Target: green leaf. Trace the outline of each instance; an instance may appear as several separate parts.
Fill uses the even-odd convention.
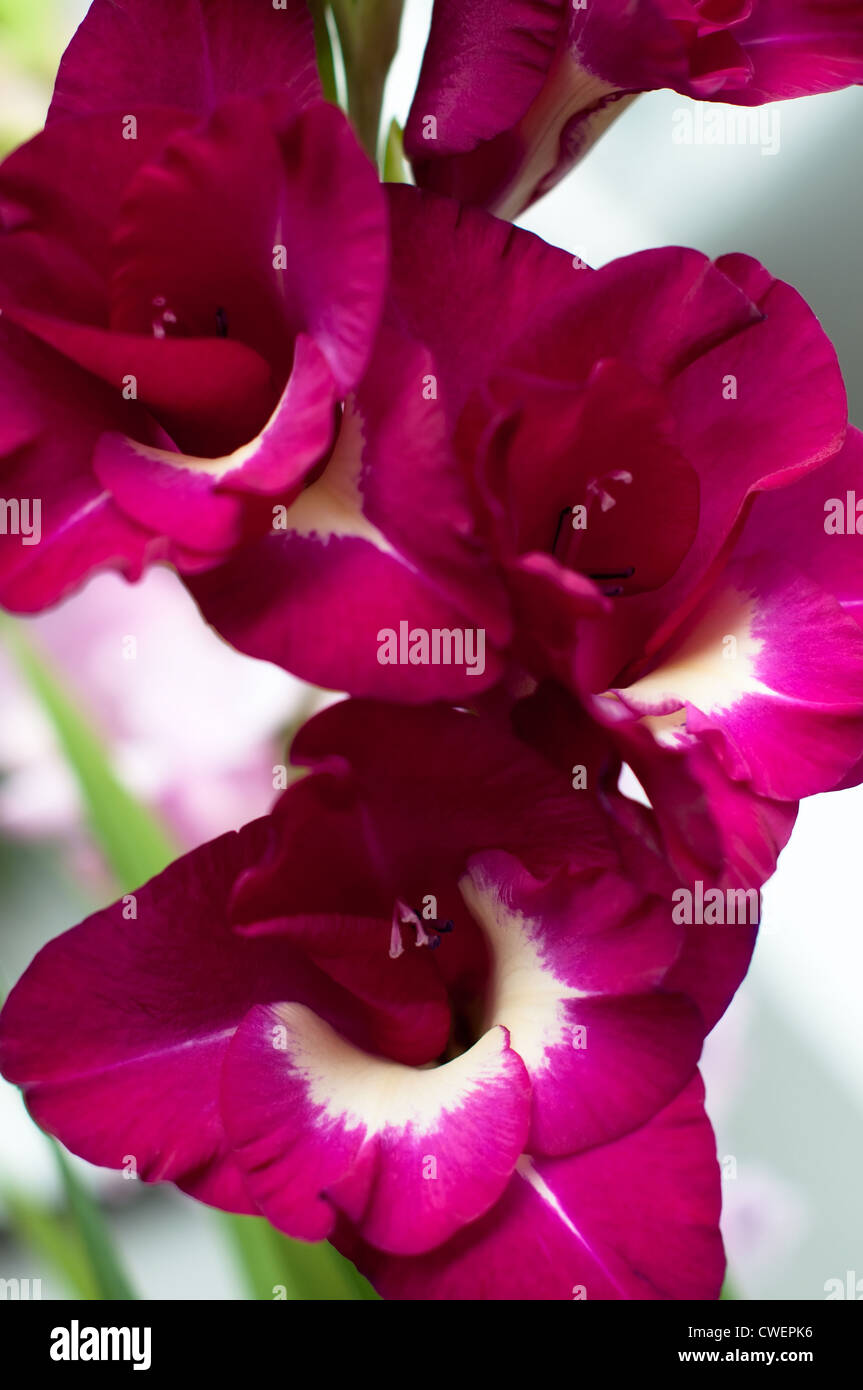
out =
[[[108,1301],[137,1299],[114,1252],[114,1243],[101,1210],[75,1172],[61,1146],[55,1140],[49,1139],[59,1168],[70,1215],[75,1223],[88,1259],[98,1299]]]
[[[99,1297],[98,1286],[79,1232],[67,1216],[60,1216],[48,1207],[11,1185],[4,1183],[0,1185],[0,1193],[11,1229],[22,1244],[34,1250],[56,1270],[75,1297],[84,1300],[93,1300]]]
[[[324,99],[338,106],[339,100],[333,49],[327,15],[329,8],[328,0],[309,0],[313,18],[317,63]]]
[[[285,1298],[289,1301],[340,1301],[377,1300],[378,1296],[352,1263],[339,1254],[328,1242],[309,1244],[288,1239],[259,1217],[225,1215],[223,1219],[227,1234],[243,1266],[250,1297],[259,1300]]]
[[[112,770],[103,742],[33,643],[22,624],[0,614],[0,634],[41,707],[53,725],[63,753],[80,786],[89,826],[116,880],[119,893],[129,892],[160,872],[177,856],[178,851],[156,817],[123,786]]]
[[[390,124],[384,153],[383,174],[383,182],[394,183],[408,183],[408,178],[404,158],[403,135],[402,129],[397,121],[393,119]]]

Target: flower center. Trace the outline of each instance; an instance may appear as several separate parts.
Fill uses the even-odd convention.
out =
[[[453,931],[454,923],[450,919],[442,923],[437,919],[423,919],[417,911],[398,899],[393,909],[391,936],[389,954],[391,959],[396,959],[404,953],[403,927],[411,929],[415,932],[415,947],[427,946],[433,950],[440,945],[441,937]]]
[[[551,553],[558,560],[567,567],[582,573],[600,586],[611,585],[607,588],[603,587],[602,591],[605,597],[616,597],[624,594],[624,586],[620,581],[630,580],[635,574],[635,566],[629,566],[622,569],[603,571],[585,570],[575,563],[577,552],[580,547],[580,539],[577,535],[579,528],[574,524],[582,511],[586,513],[586,509],[575,506],[563,508],[558,519],[556,531]],[[566,518],[570,518],[570,525],[566,524]]]

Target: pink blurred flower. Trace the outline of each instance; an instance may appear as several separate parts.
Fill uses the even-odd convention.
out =
[[[161,814],[182,845],[188,848],[266,812],[275,795],[273,768],[284,761],[284,731],[295,717],[303,687],[284,672],[236,653],[205,626],[179,580],[168,569],[155,568],[137,586],[126,585],[117,575],[101,575],[59,608],[26,622],[27,632],[108,744],[116,774],[132,791]],[[78,837],[82,817],[77,784],[58,747],[51,727],[8,654],[0,650],[0,677],[5,718],[0,729],[0,823],[9,834]]]

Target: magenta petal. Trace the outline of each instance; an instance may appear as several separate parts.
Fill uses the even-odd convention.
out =
[[[320,95],[312,26],[304,0],[288,0],[277,9],[269,3],[247,3],[243,0],[94,0],[61,61],[48,121],[97,110],[136,112],[142,104],[181,105],[202,116],[228,97],[278,88],[287,93],[297,111]]]
[[[405,149],[413,161],[468,151],[515,125],[539,93],[553,58],[564,15],[564,0],[435,0],[431,29],[414,101],[405,129]],[[424,136],[424,124],[429,116],[435,119],[434,137]]]
[[[111,324],[119,332],[147,333],[170,312],[167,336],[214,337],[218,331],[254,349],[271,364],[279,385],[289,373],[294,336],[303,331],[314,339],[328,361],[342,393],[356,383],[370,355],[381,309],[387,250],[385,201],[378,180],[342,113],[320,102],[297,115],[283,96],[263,100],[235,100],[220,107],[206,127],[182,132],[169,142],[159,159],[141,168],[128,189],[114,240]],[[198,223],[218,228],[218,236],[201,239],[189,235],[189,226]]]
[[[273,828],[261,820],[184,856],[151,883],[48,944],[10,994],[0,1024],[0,1066],[6,1076],[22,1086],[35,1119],[75,1152],[97,1164],[120,1168],[131,1153],[144,1180],[169,1180],[192,1185],[217,1205],[233,1201],[236,1174],[229,1163],[217,1102],[222,1061],[236,1027],[250,1008],[282,998],[303,1000],[360,1046],[375,1048],[384,1036],[395,1043],[405,1033],[404,1052],[425,1058],[440,1046],[441,1009],[416,969],[398,972],[402,988],[355,997],[329,976],[303,951],[282,940],[250,940],[232,933],[225,919],[230,892],[237,875],[264,852]],[[385,929],[367,939],[369,950],[387,966]],[[41,1026],[45,1016],[55,1020],[50,1030]]]
[[[15,308],[7,316],[29,332],[114,388],[120,398],[134,390],[136,398],[149,407],[180,444],[188,434],[193,447],[219,455],[245,442],[256,433],[261,420],[269,417],[273,393],[269,367],[258,354],[240,343],[214,337],[198,339],[163,339],[128,333],[111,333],[104,329],[77,324]]]
[[[289,265],[284,292],[300,317],[300,328],[313,338],[325,356],[342,394],[354,387],[370,361],[383,300],[388,268],[387,204],[375,168],[362,151],[346,118],[334,107],[318,103],[299,118],[282,139],[285,191],[277,239],[287,246]]]
[[[836,452],[843,442],[847,419],[847,403],[841,373],[834,349],[811,309],[791,287],[768,276],[754,299],[764,317],[745,332],[734,335],[684,368],[673,382],[671,394],[683,451],[699,470],[702,483],[702,526],[692,563],[704,561],[704,548],[718,549],[718,538],[727,536],[747,494],[757,488],[784,486]],[[743,256],[721,257],[716,267],[751,293],[751,277],[764,269]],[[769,377],[763,371],[765,359],[770,361]]]
[[[678,13],[669,13],[668,0],[599,0],[579,8],[574,7],[570,22],[570,42],[577,59],[585,69],[622,89],[638,91],[669,86],[684,88],[689,76],[689,65],[686,44],[681,29],[674,21],[682,16]],[[687,17],[692,6],[684,0],[683,13]]]
[[[713,748],[728,777],[749,783],[758,794],[786,802],[832,788],[863,753],[863,632],[833,597],[791,568],[765,554],[733,563],[651,672],[616,693],[627,709],[650,717],[653,735],[672,747],[685,748],[699,738]]]
[[[169,537],[191,550],[209,552],[211,565],[217,556],[273,525],[274,509],[261,498],[257,506],[247,505],[260,493],[279,498],[277,506],[292,501],[308,471],[326,455],[333,436],[336,400],[331,371],[314,342],[302,336],[298,340],[293,372],[271,420],[257,437],[223,458],[191,457],[169,449],[145,446],[123,435],[102,435],[94,454],[93,469],[121,510],[158,536]]]
[[[727,14],[709,13],[699,0],[599,0],[572,15],[572,38],[583,65],[625,89],[649,89],[669,86],[689,95],[737,104],[752,105],[841,88],[860,81],[863,70],[863,17],[855,0],[757,0],[746,11],[734,5]]]
[[[218,468],[231,460],[192,458],[178,452],[141,445],[127,436],[107,433],[100,438],[93,455],[93,471],[116,506],[129,518],[157,536],[167,536],[191,549],[210,554],[210,564],[243,540],[246,527],[245,509],[240,498],[219,493],[214,489],[221,475]]]
[[[619,103],[640,92],[670,87],[691,97],[747,106],[846,87],[863,78],[863,20],[857,0],[733,0],[717,7],[704,0],[510,0],[435,0],[430,37],[406,131],[406,145],[419,184],[513,217],[562,178],[614,118]]]
[[[10,154],[0,166],[0,224],[4,230],[0,250],[0,282],[4,299],[43,312],[102,325],[107,319],[106,277],[109,265],[110,241],[127,184],[140,166],[156,158],[170,136],[190,124],[191,116],[173,106],[137,108],[137,139],[123,140],[120,116],[102,112],[53,125]]]
[[[607,869],[617,862],[608,834],[608,824],[595,800],[572,795],[571,780],[493,721],[437,706],[409,709],[353,699],[328,708],[304,725],[291,748],[292,763],[325,772],[341,767],[355,785],[365,824],[371,826],[375,837],[390,847],[389,854],[414,890],[420,886],[431,856],[442,876],[462,875],[470,855],[493,846],[518,858],[539,876],[566,860],[577,868]],[[400,803],[405,794],[414,802],[411,817],[405,822]],[[439,750],[433,766],[428,763],[427,748]],[[413,797],[413,789],[422,787],[422,796]],[[279,868],[276,882],[286,882]]]
[[[524,1061],[533,1086],[533,1108],[528,1150],[534,1153],[566,1154],[609,1141],[645,1122],[678,1093],[694,1074],[703,1039],[703,1024],[696,1008],[681,996],[665,994],[658,990],[683,941],[683,929],[672,922],[670,900],[652,899],[612,872],[583,879],[562,874],[541,884],[505,855],[487,854],[474,859],[461,888],[467,904],[489,940],[494,963],[487,1016],[508,1029],[513,1047]]]
[[[531,329],[556,310],[565,315],[580,297],[580,277],[589,278],[589,272],[575,269],[571,255],[545,244],[540,238],[453,200],[405,186],[388,186],[392,233],[391,319],[430,350],[441,378],[441,396],[454,420],[474,387],[486,383],[490,369],[506,357],[508,349],[532,337]]]
[[[677,425],[677,446],[698,473],[701,494],[697,534],[677,573],[656,592],[638,596],[616,608],[611,625],[584,632],[579,654],[581,681],[595,690],[608,683],[633,660],[655,652],[670,637],[714,578],[749,498],[759,489],[788,485],[840,449],[848,420],[845,392],[835,352],[814,314],[794,290],[771,276],[758,262],[744,256],[723,257],[713,265],[703,261],[699,285],[693,283],[684,309],[674,299],[672,288],[675,263],[698,270],[691,252],[647,252],[608,267],[620,284],[664,260],[662,280],[670,293],[656,301],[633,283],[630,293],[639,314],[629,332],[645,373],[662,372]],[[640,324],[641,308],[653,302],[667,339],[649,345],[650,324]],[[597,287],[602,271],[590,278],[589,289]],[[769,376],[764,375],[764,361],[771,363]]]
[[[498,1205],[444,1246],[413,1260],[388,1256],[363,1243],[345,1226],[338,1242],[385,1298],[408,1300],[713,1300],[718,1298],[726,1264],[718,1227],[721,1196],[713,1133],[703,1110],[703,1085],[696,1080],[649,1124],[623,1138],[571,1158],[523,1161]]]
[[[550,551],[583,574],[634,571],[622,586],[626,595],[659,587],[676,571],[698,532],[700,479],[675,442],[675,423],[663,393],[639,372],[617,357],[598,360],[582,390],[574,382],[536,381],[503,375],[492,390],[512,401],[515,419],[502,444],[499,471],[505,478],[506,509],[514,531],[513,542],[519,550]],[[575,503],[587,507],[586,528],[573,534],[569,516]]]
[[[842,449],[823,465],[789,486],[760,494],[755,499],[734,552],[737,559],[763,552],[773,554],[800,571],[837,598],[843,609],[863,627],[863,433],[851,428]]]
[[[576,683],[573,647],[573,635],[581,618],[607,615],[609,603],[590,579],[566,569],[551,556],[541,553],[529,553],[521,556],[507,568],[507,576],[516,624],[515,649],[531,671],[555,677],[568,686]]]
[[[314,1241],[330,1235],[339,1209],[346,1213],[378,1247],[405,1254],[429,1250],[489,1208],[504,1190],[525,1142],[531,1089],[520,1058],[510,1049],[505,1029],[494,1029],[457,1060],[420,1072],[364,1053],[346,1042],[305,1007],[285,1004],[251,1012],[235,1036],[225,1067],[222,1104],[226,1127],[248,1188],[266,1217],[287,1234]]]
[[[655,808],[669,859],[683,879],[726,880],[731,887],[761,887],[775,871],[779,853],[788,841],[796,816],[796,802],[777,801],[758,794],[749,786],[729,779],[714,751],[702,742],[676,749],[656,742],[642,726],[620,725],[614,731],[625,760],[632,766]]]
[[[530,335],[509,339],[513,349],[508,355],[511,365],[558,382],[584,382],[602,358],[619,358],[637,368],[649,382],[666,385],[718,344],[733,340],[744,330],[763,322],[762,310],[735,275],[736,261],[712,263],[704,254],[685,248],[663,246],[616,259],[596,271],[575,270],[571,283],[571,298],[558,289],[556,311],[547,299]]]
[[[753,5],[751,16],[733,32],[751,64],[751,77],[741,90],[730,83],[717,94],[720,100],[749,105],[830,91],[863,81],[863,14],[856,0],[760,0]]]
[[[69,363],[4,317],[0,324],[0,352],[4,361],[0,379],[0,448],[4,496],[27,505],[30,524],[39,506],[37,544],[23,530],[0,535],[0,600],[6,608],[27,612],[38,611],[62,598],[99,565],[119,569],[131,580],[139,577],[146,563],[171,555],[165,543],[122,515],[91,471],[91,457],[100,432],[106,427],[135,430],[142,438],[159,437],[143,408]],[[50,413],[45,410],[46,396],[50,401]]]
[[[120,1168],[131,1153],[144,1180],[177,1179],[224,1165],[227,1153],[217,1106],[218,1078],[228,1039],[242,1016],[266,988],[267,975],[285,970],[267,942],[249,951],[219,923],[228,886],[247,856],[266,843],[265,824],[260,822],[236,836],[231,834],[178,861],[153,883],[48,944],[10,994],[0,1025],[0,1064],[6,1076],[22,1085],[35,1119],[77,1153],[98,1164]],[[220,1204],[219,1185],[210,1183],[211,1199]],[[55,1021],[48,1031],[38,1025],[47,1016]]]
[[[274,533],[236,553],[227,564],[195,579],[189,586],[208,620],[239,649],[276,663],[312,682],[357,694],[417,702],[474,695],[497,680],[502,668],[498,649],[510,634],[504,592],[474,536],[466,486],[450,444],[445,410],[425,389],[432,363],[416,345],[385,333],[356,398],[347,402],[336,447],[324,470],[296,499]],[[456,635],[436,650],[431,643],[435,632]],[[410,633],[420,633],[415,660],[410,659]],[[321,631],[332,633],[332,639],[322,644]],[[398,650],[390,647],[388,634],[394,634]]]
[[[411,632],[430,642],[435,632],[470,634],[468,640],[475,644],[478,627],[378,546],[356,537],[339,537],[324,547],[317,537],[288,532],[286,536],[271,535],[244,547],[224,564],[189,579],[189,587],[205,618],[233,645],[245,653],[276,664],[307,681],[332,689],[414,703],[472,697],[498,680],[503,668],[499,653],[487,647],[478,661],[471,647],[469,668],[464,661],[413,665],[409,663],[381,664],[377,653],[398,643],[402,622],[407,624],[401,650],[409,652]],[[322,630],[335,633],[332,645],[325,648],[320,641]],[[446,646],[457,653],[464,648]]]

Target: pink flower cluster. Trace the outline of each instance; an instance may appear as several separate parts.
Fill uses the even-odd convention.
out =
[[[863,5],[802,0],[439,0],[406,141],[420,186],[382,185],[342,113],[322,99],[307,7],[232,0],[96,0],[62,61],[46,129],[0,167],[0,601],[15,613],[41,612],[108,567],[135,581],[155,561],[174,566],[208,622],[238,650],[352,697],[317,716],[296,736],[291,759],[306,770],[265,818],[186,855],[126,902],[102,911],[45,947],[10,996],[0,1026],[0,1064],[42,1126],[87,1160],[164,1181],[226,1211],[260,1213],[293,1238],[334,1241],[388,1298],[717,1299],[723,1277],[718,1166],[697,1068],[703,1042],[745,975],[757,933],[759,892],[791,832],[800,798],[863,780],[863,523],[824,525],[829,500],[863,494],[863,438],[851,428],[835,351],[806,303],[755,260],[665,247],[593,269],[484,210],[517,210],[563,172],[619,99],[654,86],[743,105],[836,88],[863,78]],[[649,807],[618,789],[624,765],[642,781]]]

